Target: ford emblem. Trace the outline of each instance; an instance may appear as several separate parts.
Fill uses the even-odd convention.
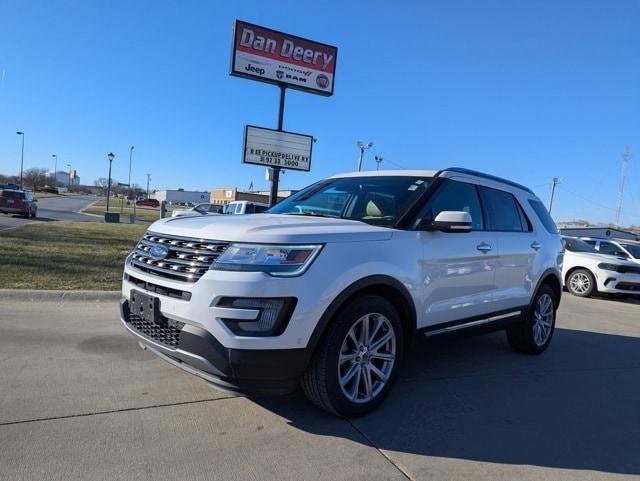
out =
[[[169,249],[165,246],[159,245],[155,245],[150,248],[148,252],[151,257],[155,260],[161,260],[166,258],[169,253]]]

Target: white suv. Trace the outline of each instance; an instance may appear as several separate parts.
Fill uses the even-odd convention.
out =
[[[354,416],[368,412],[383,400],[398,372],[400,360],[415,335],[431,336],[462,330],[484,331],[506,327],[508,342],[517,351],[536,355],[546,349],[552,339],[562,284],[561,271],[563,248],[559,235],[543,204],[529,189],[509,181],[465,169],[453,168],[440,171],[386,171],[343,174],[315,183],[259,215],[169,218],[154,222],[126,260],[121,305],[122,322],[145,349],[223,389],[246,392],[280,392],[293,390],[299,384],[315,405],[339,415]]]

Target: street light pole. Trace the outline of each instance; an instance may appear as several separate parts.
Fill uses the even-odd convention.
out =
[[[66,164],[68,168],[68,191],[70,191],[71,183],[71,164]]]
[[[108,183],[107,198],[107,202],[106,211],[109,212],[109,201],[110,197],[111,181],[111,174],[112,162],[114,158],[115,157],[113,153],[109,153],[107,156],[109,161],[109,166]]]
[[[149,185],[151,177],[150,178],[151,174],[147,173],[147,183],[146,194],[146,198],[149,199]]]
[[[377,165],[376,164],[376,169],[378,172],[381,162],[383,161],[383,157],[379,156],[375,156],[375,158],[374,158]]]
[[[554,197],[555,192],[557,184],[561,182],[560,181],[559,178],[555,177],[552,180],[552,185],[550,195],[548,208],[549,214],[551,213]]]
[[[22,190],[23,184],[23,170],[24,150],[24,132],[20,131],[17,131],[16,134],[21,136],[22,137],[21,158],[20,181],[20,190]]]
[[[57,181],[57,161],[58,159],[56,154],[52,154],[52,157],[55,159],[53,177],[53,183],[52,187],[56,187]]]
[[[373,146],[373,142],[369,141],[366,145],[362,142],[358,140],[357,144],[360,151],[358,166],[358,171],[361,171],[364,154],[365,150],[370,148]]]

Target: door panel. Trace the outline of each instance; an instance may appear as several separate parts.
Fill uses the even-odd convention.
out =
[[[490,313],[496,310],[493,300],[493,292],[495,288],[495,272],[498,259],[498,251],[494,237],[488,232],[473,232],[466,233],[421,232],[424,252],[422,265],[424,294],[424,302],[422,306],[422,327]],[[489,246],[492,250],[478,251],[480,245]]]
[[[520,307],[528,304],[535,288],[536,274],[536,264],[535,260],[537,252],[531,245],[536,242],[536,236],[532,233],[500,233],[498,246],[500,254],[496,267],[496,275],[495,279],[496,289],[494,295],[494,299],[497,310]]]

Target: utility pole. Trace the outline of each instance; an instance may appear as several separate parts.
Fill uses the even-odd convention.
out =
[[[627,168],[630,156],[630,151],[628,147],[623,151],[622,162],[622,167],[620,183],[619,190],[619,197],[617,210],[616,215],[616,225],[620,227],[620,218],[623,204],[624,194],[624,188]]]
[[[149,184],[151,180],[151,174],[147,173],[147,183],[146,194],[146,198],[149,199]]]
[[[383,161],[383,157],[375,155],[377,156],[374,157],[376,164],[376,169],[378,172],[381,162]]]
[[[20,179],[20,190],[22,190],[23,186],[23,174],[24,154],[24,132],[20,131],[17,131],[16,134],[21,136],[22,143],[21,152],[21,158]]]
[[[57,187],[57,161],[58,159],[57,154],[52,154],[52,157],[55,158],[54,168],[53,177],[53,183],[52,187]]]
[[[360,151],[358,166],[358,172],[361,171],[364,154],[365,150],[369,149],[373,146],[373,142],[370,141],[366,144],[358,140],[357,144]]]
[[[559,178],[555,177],[552,180],[552,184],[548,208],[549,213],[551,213],[553,203],[554,195],[556,187],[560,182]]]

